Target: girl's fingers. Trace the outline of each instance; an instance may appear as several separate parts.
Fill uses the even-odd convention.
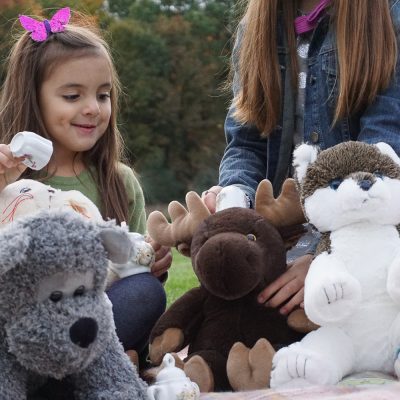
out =
[[[292,311],[293,309],[299,305],[304,307],[304,301],[303,303],[304,297],[304,287],[303,287],[292,297],[290,301],[280,308],[280,313],[284,315],[286,315]]]
[[[263,303],[268,300],[271,296],[283,287],[294,278],[294,277],[290,270],[283,274],[273,282],[269,285],[260,293],[258,297],[258,301],[259,303]]]

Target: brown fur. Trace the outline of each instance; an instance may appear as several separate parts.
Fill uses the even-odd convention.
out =
[[[184,339],[181,348],[189,344],[188,359],[197,355],[205,360],[212,372],[216,390],[231,390],[228,380],[226,366],[229,351],[236,342],[241,341],[247,348],[252,348],[259,338],[265,338],[276,348],[297,341],[302,335],[289,328],[286,322],[286,317],[280,314],[278,309],[267,307],[257,302],[257,297],[260,292],[286,270],[285,244],[278,230],[254,210],[238,208],[230,208],[209,216],[197,229],[192,240],[191,249],[192,264],[201,286],[191,290],[175,302],[158,321],[150,336],[151,349],[150,356],[157,353],[153,346],[171,328],[179,328],[183,333]],[[304,228],[299,224],[296,230],[292,230],[292,234],[297,237],[299,231],[303,232]]]
[[[304,199],[308,197],[314,193],[316,189],[328,186],[330,181],[337,178],[344,179],[353,174],[380,172],[389,177],[393,178],[400,179],[400,170],[390,157],[381,153],[379,149],[374,146],[365,143],[348,141],[320,152],[316,161],[307,168],[306,176],[301,184],[301,190],[300,194],[302,203],[304,203]]]

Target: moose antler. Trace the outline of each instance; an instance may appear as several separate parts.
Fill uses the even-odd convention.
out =
[[[165,216],[160,211],[155,211],[150,214],[147,221],[147,229],[151,237],[157,242],[162,245],[171,247],[176,246],[181,252],[186,253],[190,245],[193,235],[199,224],[211,214],[197,193],[192,191],[187,193],[186,198],[187,209],[177,201],[172,201],[168,207],[168,212],[171,218],[171,223],[169,223]],[[181,247],[182,244],[186,246]]]
[[[287,226],[304,223],[305,219],[301,206],[299,194],[296,187],[294,179],[288,178],[283,184],[281,193],[276,200],[273,195],[273,190],[271,182],[266,179],[260,182],[256,191],[255,206],[256,211],[262,215],[271,222],[274,226],[279,227]]]

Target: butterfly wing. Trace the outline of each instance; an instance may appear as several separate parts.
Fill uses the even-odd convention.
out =
[[[28,31],[31,32],[31,38],[36,41],[42,41],[46,40],[47,36],[47,34],[44,23],[23,15],[19,15],[19,20],[23,28]]]
[[[49,22],[51,29],[52,33],[60,32],[64,30],[64,26],[69,22],[70,16],[70,9],[68,6],[57,11],[53,16]]]

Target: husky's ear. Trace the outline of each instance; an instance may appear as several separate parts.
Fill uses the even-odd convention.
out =
[[[390,145],[384,142],[380,142],[375,145],[380,151],[382,153],[389,156],[396,164],[400,166],[400,159],[397,155],[396,153]]]
[[[293,155],[293,165],[295,169],[295,175],[297,182],[301,183],[305,177],[308,166],[316,160],[319,151],[318,147],[310,145],[304,143],[300,145],[294,150]]]

